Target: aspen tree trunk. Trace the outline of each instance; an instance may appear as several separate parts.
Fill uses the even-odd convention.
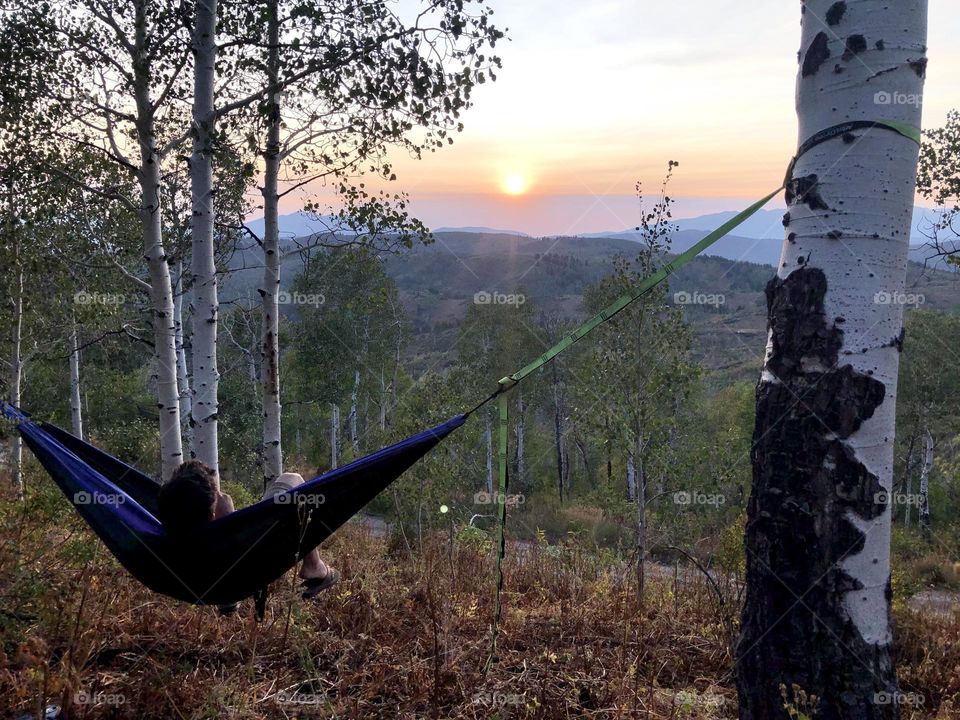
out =
[[[487,493],[492,495],[494,491],[494,448],[492,428],[492,420],[489,410],[485,415],[485,425],[484,436],[486,447],[486,483]]]
[[[522,390],[522,387],[517,387],[517,416],[515,428],[516,446],[516,479],[518,488],[523,488],[525,480],[525,407]]]
[[[921,471],[919,493],[919,525],[925,537],[930,539],[930,519],[929,496],[929,475],[933,465],[934,457],[934,439],[928,428],[925,433],[925,454],[924,463]]]
[[[218,394],[219,376],[217,362],[218,303],[216,270],[214,259],[214,218],[213,147],[215,135],[214,89],[215,79],[217,0],[196,0],[192,43],[194,58],[193,142],[190,163],[192,219],[191,225],[194,317],[192,327],[194,457],[214,469],[219,484],[218,443]]]
[[[627,459],[627,475],[626,479],[627,487],[627,500],[633,502],[636,498],[636,479],[633,453],[629,452]]]
[[[903,337],[902,306],[890,300],[903,291],[916,178],[917,144],[890,129],[855,128],[814,147],[798,159],[787,191],[786,238],[777,274],[767,286],[769,344],[756,393],[756,422],[752,451],[753,481],[746,528],[747,584],[736,663],[741,720],[785,720],[790,717],[781,690],[802,710],[795,687],[819,698],[815,710],[803,710],[814,720],[869,720],[899,718],[897,683],[891,652],[890,595],[890,508],[885,499],[891,491],[898,363]],[[919,127],[926,51],[927,2],[807,0],[802,6],[802,36],[797,91],[800,142],[845,121],[891,120]]]
[[[911,503],[905,501],[904,506],[904,525],[907,529],[911,526],[912,518]],[[906,481],[905,496],[908,498],[913,495],[913,476],[911,472],[908,472]],[[891,514],[892,516],[895,508],[891,508]]]
[[[177,364],[177,383],[178,381],[180,419],[183,429],[183,437],[186,441],[187,447],[191,447],[193,434],[191,424],[192,405],[187,358],[185,349],[183,317],[184,292],[183,285],[183,266],[182,261],[178,261],[174,306],[175,341]]]
[[[80,387],[80,355],[76,319],[71,317],[70,351],[69,356],[71,424],[73,434],[77,437],[83,439],[83,432],[82,407]]]
[[[380,432],[386,431],[386,412],[388,395],[384,375],[383,369],[381,366],[380,387],[379,425]]]
[[[555,447],[557,466],[558,488],[558,496],[561,503],[564,499],[565,456],[563,419],[564,409],[563,394],[560,386],[556,362],[553,363],[553,372],[554,416]]]
[[[397,323],[397,331],[395,345],[395,352],[393,378],[391,390],[391,405],[390,422],[391,428],[396,426],[396,421],[398,402],[398,394],[399,372],[401,364],[402,328],[399,321]]]
[[[360,381],[360,372],[359,369],[355,371],[354,383],[351,395],[351,405],[348,420],[351,443],[351,446],[355,455],[359,454],[359,446],[358,427],[357,423],[358,417],[358,400]]]
[[[22,265],[20,259],[20,246],[18,230],[12,213],[14,209],[12,196],[13,190],[11,185],[10,216],[8,227],[13,237],[15,276],[11,301],[13,326],[11,339],[10,380],[10,403],[15,407],[19,408],[21,400],[22,360],[21,350],[23,317],[23,290],[24,286]],[[11,437],[11,478],[17,500],[24,500],[24,486],[22,468],[22,438],[18,432],[12,432]]]
[[[159,413],[160,479],[166,481],[183,459],[177,368],[176,335],[174,301],[169,269],[161,231],[161,158],[156,149],[154,110],[150,96],[151,69],[150,52],[147,41],[147,0],[135,0],[134,70],[134,91],[137,119],[135,123],[140,156],[140,167],[136,173],[141,193],[140,218],[143,238],[144,254],[150,276],[154,349],[153,363],[157,390],[157,405]]]
[[[279,82],[279,21],[277,0],[270,0],[267,5],[267,40],[268,44],[267,81],[271,91],[268,96],[267,140],[264,154],[265,172],[262,193],[264,205],[264,265],[263,286],[260,291],[262,302],[261,360],[263,419],[262,440],[265,482],[269,483],[283,472],[281,429],[282,408],[280,398],[279,359],[279,316],[278,295],[280,287],[279,208],[279,175],[281,160],[280,124],[281,120],[279,92],[275,89]]]
[[[339,406],[331,403],[330,437],[331,455],[331,470],[338,468],[339,452],[339,438],[340,410]]]

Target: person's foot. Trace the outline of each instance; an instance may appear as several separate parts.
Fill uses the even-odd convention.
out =
[[[340,580],[340,572],[326,565],[326,573],[323,577],[309,578],[303,580],[301,584],[304,589],[302,595],[302,599],[311,599],[317,596],[321,592],[335,585]]]

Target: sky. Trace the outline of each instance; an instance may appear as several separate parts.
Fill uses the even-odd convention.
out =
[[[797,144],[794,93],[800,32],[800,1],[686,0],[668,3],[630,0],[489,0],[499,25],[509,27],[508,40],[496,48],[504,63],[497,80],[475,90],[473,107],[464,114],[465,131],[456,137],[455,144],[419,161],[401,156],[393,157],[399,179],[392,187],[410,193],[412,210],[432,227],[485,226],[543,235],[619,230],[636,225],[639,209],[633,190],[641,179],[648,194],[656,193],[670,159],[680,162],[670,186],[680,218],[740,208],[776,187]],[[960,108],[960,13],[955,0],[930,0],[929,62],[924,101],[925,127],[943,125],[948,109]],[[507,182],[525,186],[521,195],[504,192]],[[284,211],[294,211],[298,201],[291,194]]]

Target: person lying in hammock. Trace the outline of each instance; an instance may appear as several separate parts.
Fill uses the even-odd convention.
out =
[[[235,510],[231,495],[218,491],[214,471],[202,462],[192,459],[179,466],[168,481],[161,487],[158,497],[158,518],[171,535],[185,532],[229,514]],[[339,581],[339,573],[321,560],[318,551],[314,549],[304,557],[299,570],[303,588],[302,597],[308,600]],[[264,500],[272,498],[281,493],[291,490],[305,481],[301,475],[287,472],[282,474],[268,485],[263,495]],[[224,607],[222,611],[234,609]]]

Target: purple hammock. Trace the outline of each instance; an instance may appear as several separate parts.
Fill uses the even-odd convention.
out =
[[[0,401],[3,414],[15,421],[24,441],[82,517],[127,570],[150,590],[193,604],[224,605],[250,597],[290,569],[467,419],[464,414],[308,481],[290,491],[241,509],[184,535],[170,536],[156,518],[159,483],[136,469],[52,424],[31,421],[27,414]]]

